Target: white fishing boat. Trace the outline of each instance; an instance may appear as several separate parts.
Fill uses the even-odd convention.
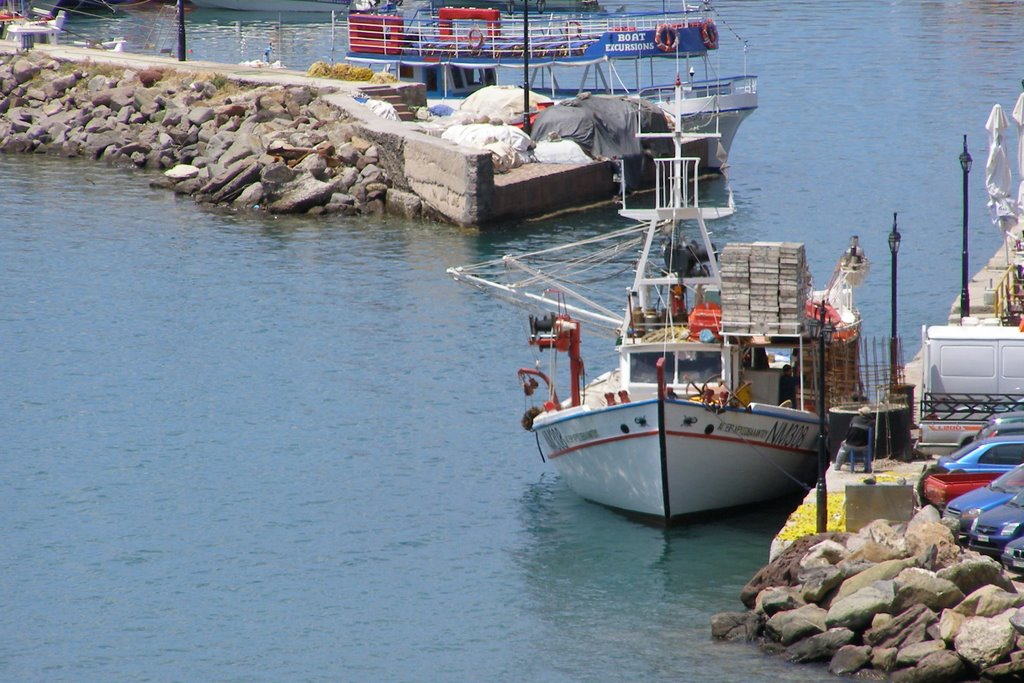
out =
[[[540,394],[541,404],[528,409],[522,423],[535,434],[543,457],[553,463],[566,483],[583,498],[629,513],[669,523],[687,515],[754,503],[799,492],[816,476],[820,409],[811,390],[820,371],[829,377],[827,403],[849,400],[857,393],[856,363],[860,323],[844,268],[837,267],[827,288],[812,292],[802,244],[783,243],[729,244],[718,254],[704,221],[732,212],[699,205],[698,157],[682,157],[683,145],[696,136],[682,131],[680,85],[677,81],[675,130],[669,133],[676,155],[658,160],[654,206],[629,208],[625,194],[621,214],[638,225],[569,245],[448,270],[452,278],[504,298],[548,309],[549,315],[530,318],[530,346],[549,351],[549,367],[522,368],[518,373],[528,396]],[[580,350],[583,329],[607,332],[614,340],[619,366],[587,382]],[[809,315],[835,333],[824,368],[817,367],[815,346],[809,346]],[[561,400],[556,390],[558,357],[569,356],[569,397]],[[632,281],[609,294],[586,283],[608,284],[632,262],[635,266]],[[791,380],[785,366],[798,368]]]
[[[662,106],[671,106],[677,91],[673,84],[675,72],[687,75],[681,90],[683,126],[687,132],[709,133],[704,169],[717,170],[723,166],[741,122],[758,107],[757,77],[744,72],[739,75],[722,75],[711,57],[719,48],[719,33],[710,1],[698,6],[682,4],[681,8],[656,12],[610,12],[564,13],[548,11],[526,16],[494,8],[444,7],[402,15],[381,12],[350,17],[347,61],[390,70],[401,79],[425,84],[428,99],[439,100],[460,99],[488,85],[522,85],[527,79],[532,90],[559,102],[586,93],[642,97]]]

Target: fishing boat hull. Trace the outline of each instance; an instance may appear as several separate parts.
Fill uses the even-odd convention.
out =
[[[661,406],[657,400],[621,404],[595,410],[581,409],[545,414],[534,423],[543,454],[553,463],[568,486],[583,498],[615,509],[669,523],[680,517],[771,500],[800,491],[801,486],[815,477],[817,426],[816,417],[804,411],[754,404],[747,409],[712,410],[697,401],[667,399]]]

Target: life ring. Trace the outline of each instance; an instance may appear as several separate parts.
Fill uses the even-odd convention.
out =
[[[470,51],[474,54],[479,53],[484,43],[484,35],[482,31],[476,28],[469,30],[467,41]]]
[[[679,41],[678,31],[673,27],[668,24],[660,24],[655,31],[655,43],[659,50],[666,52],[672,52],[677,49]]]
[[[710,21],[706,21],[701,28],[701,35],[703,43],[707,49],[716,49],[718,45],[719,36],[716,25]]]

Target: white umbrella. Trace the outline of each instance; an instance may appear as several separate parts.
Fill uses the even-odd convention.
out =
[[[1012,187],[1012,173],[1006,151],[1005,140],[1005,133],[1009,123],[1000,104],[995,104],[985,125],[989,135],[989,152],[985,172],[986,189],[990,198],[988,204],[994,222],[1004,231],[1011,229],[1016,225],[1018,212],[1016,198],[1010,198]]]
[[[1017,165],[1017,170],[1020,180],[1017,196],[1018,219],[1024,210],[1024,92],[1022,92],[1017,101],[1012,111],[1012,118],[1016,125],[1018,138]]]

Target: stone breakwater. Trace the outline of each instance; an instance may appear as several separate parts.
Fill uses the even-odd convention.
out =
[[[361,136],[349,113],[320,98],[316,88],[292,85],[244,86],[217,75],[156,68],[135,69],[87,63],[64,62],[40,53],[0,57],[0,151],[7,153],[41,153],[101,160],[111,164],[164,171],[163,179],[154,183],[194,197],[198,201],[237,209],[287,213],[392,213],[413,218],[421,215],[422,203],[415,194],[394,189],[386,172],[380,167],[378,146]]]
[[[959,547],[950,528],[941,521],[937,509],[927,506],[905,525],[876,521],[857,532],[819,534],[798,539],[751,579],[739,596],[749,611],[716,614],[711,621],[713,639],[757,641],[764,650],[800,663],[825,663],[834,675],[895,682],[1024,681],[1024,597],[997,561]]]

